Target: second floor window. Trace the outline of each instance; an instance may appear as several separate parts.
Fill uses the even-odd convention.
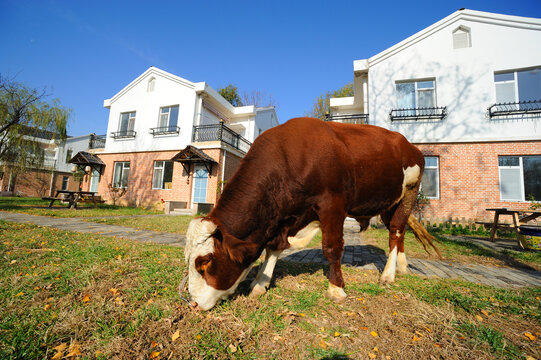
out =
[[[541,100],[541,67],[537,68],[528,70],[504,72],[494,74],[494,78],[496,93],[496,103],[513,103],[526,101]]]
[[[122,113],[121,116],[119,130],[120,133],[125,135],[129,133],[134,131],[134,128],[136,116],[136,112],[130,112],[128,113]]]
[[[173,161],[154,161],[154,169],[152,185],[152,189],[172,189],[173,165]]]
[[[158,127],[163,129],[176,130],[178,121],[179,106],[177,104],[176,106],[162,107],[160,110],[160,115],[158,123]]]
[[[413,81],[396,83],[397,99],[397,104],[398,108],[403,109],[431,108],[436,106],[435,87],[435,80],[428,80],[426,81]]]
[[[113,187],[126,188],[128,185],[129,174],[130,166],[130,162],[115,162],[113,178]]]

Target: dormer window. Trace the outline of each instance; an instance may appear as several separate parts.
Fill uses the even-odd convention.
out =
[[[454,30],[453,33],[453,48],[456,49],[467,48],[471,47],[471,32],[470,28],[464,26],[460,26]]]
[[[153,92],[155,88],[155,84],[156,80],[154,77],[151,77],[148,82],[147,85],[147,92]]]

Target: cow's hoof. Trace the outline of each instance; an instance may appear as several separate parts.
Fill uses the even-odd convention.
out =
[[[255,284],[252,289],[251,293],[250,294],[251,297],[257,297],[266,293],[266,289],[265,287],[258,284]]]
[[[333,301],[337,302],[341,302],[346,299],[347,296],[343,288],[334,285],[330,283],[329,286],[327,293],[328,297],[332,299]]]
[[[384,272],[380,278],[380,283],[383,284],[387,284],[394,283],[395,277],[395,275],[393,274],[385,274]]]

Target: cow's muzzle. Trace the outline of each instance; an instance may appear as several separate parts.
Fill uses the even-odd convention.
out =
[[[185,292],[188,279],[189,272],[187,268],[184,274],[183,279],[180,284],[178,288],[179,295],[180,299],[187,303],[191,308],[198,311],[201,310],[199,306],[196,301],[191,301],[187,298],[184,295],[184,291]]]

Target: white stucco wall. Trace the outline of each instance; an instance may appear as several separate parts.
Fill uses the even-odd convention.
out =
[[[71,172],[73,165],[66,162],[66,158],[68,150],[72,150],[71,157],[75,156],[78,152],[83,151],[88,151],[89,145],[90,135],[82,135],[84,136],[73,137],[66,139],[66,141],[58,146],[57,151],[56,164],[55,169],[58,171],[67,172]]]
[[[370,123],[401,132],[412,142],[443,142],[541,139],[541,120],[539,116],[508,119],[490,119],[486,116],[487,108],[495,102],[494,71],[521,69],[541,65],[541,36],[541,21],[536,29],[528,29],[514,24],[504,23],[494,24],[494,19],[483,19],[483,22],[458,18],[420,40],[400,45],[398,50],[392,48],[369,59],[369,103]],[[431,79],[436,78],[436,106],[446,106],[449,115],[446,119],[435,121],[390,121],[389,111],[397,106],[395,81],[425,79]],[[452,32],[460,25],[470,28],[472,48],[453,49],[453,39]]]

